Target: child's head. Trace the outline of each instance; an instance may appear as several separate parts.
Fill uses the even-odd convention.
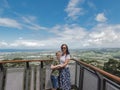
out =
[[[60,58],[62,54],[61,51],[57,51],[56,54],[57,59],[61,59]]]

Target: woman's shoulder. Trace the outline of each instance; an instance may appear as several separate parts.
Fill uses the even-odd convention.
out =
[[[67,54],[66,57],[68,59],[70,59],[70,54]]]

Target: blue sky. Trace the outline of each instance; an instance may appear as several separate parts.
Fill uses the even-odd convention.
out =
[[[119,9],[120,9],[119,3],[120,5],[120,0],[0,0],[0,48],[7,48],[28,49],[55,49],[59,48],[62,43],[64,43],[68,44],[69,48],[73,49],[80,48],[119,48],[120,46],[120,13]]]

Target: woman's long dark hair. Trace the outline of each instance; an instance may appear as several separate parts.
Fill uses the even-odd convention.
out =
[[[70,54],[67,44],[62,44],[61,47],[61,51],[64,45],[65,47],[66,45],[66,55]]]

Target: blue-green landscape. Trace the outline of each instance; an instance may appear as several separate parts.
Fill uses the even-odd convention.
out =
[[[118,71],[117,74],[119,77],[120,69],[120,48],[108,48],[96,49],[90,48],[92,49],[70,49],[71,57],[71,58],[75,58],[75,59],[83,61],[87,63],[95,66],[101,69],[104,69],[109,71],[110,67],[113,71],[113,68]],[[55,58],[55,52],[58,50],[46,49],[1,49],[0,52],[0,60],[6,60],[4,61],[9,60],[46,60]],[[107,64],[107,68],[106,66]],[[114,72],[113,74],[115,74]]]

